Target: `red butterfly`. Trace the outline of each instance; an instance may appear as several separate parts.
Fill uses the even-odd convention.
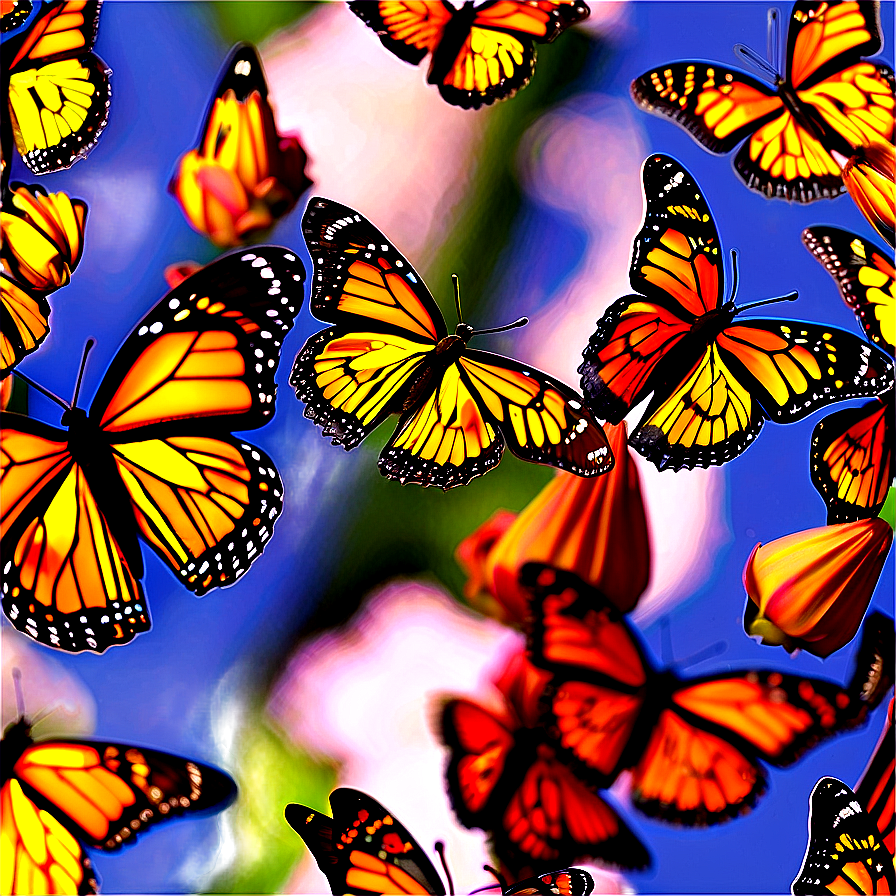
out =
[[[452,753],[445,775],[455,814],[463,825],[490,831],[493,849],[500,862],[518,877],[590,856],[622,868],[643,868],[651,864],[648,852],[605,798],[577,777],[539,726],[539,704],[550,676],[532,666],[521,653],[514,656],[496,683],[506,702],[497,712],[469,699],[453,698],[446,702],[441,713],[441,737]]]
[[[540,564],[526,564],[520,579],[532,592],[535,623],[531,639],[533,663],[555,674],[547,708],[550,729],[561,751],[594,786],[608,786],[625,769],[632,769],[632,801],[643,813],[684,825],[714,824],[748,811],[765,789],[765,773],[758,759],[777,766],[789,765],[823,739],[861,724],[892,683],[893,621],[876,613],[866,620],[853,678],[845,688],[827,680],[784,674],[772,669],[729,672],[682,681],[670,670],[654,670],[634,630],[598,593],[575,575]]]

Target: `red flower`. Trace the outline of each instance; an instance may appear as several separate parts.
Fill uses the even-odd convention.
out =
[[[744,623],[747,634],[761,638],[762,643],[783,646],[790,651],[800,648],[822,658],[841,648],[854,637],[869,604],[893,539],[893,530],[880,517],[807,530],[778,539],[764,546],[758,544],[745,565],[743,580],[749,598]]]
[[[484,611],[510,624],[522,624],[528,613],[528,594],[518,585],[518,572],[526,562],[541,562],[573,572],[602,592],[607,599],[622,612],[631,612],[646,588],[650,574],[650,546],[645,512],[637,470],[627,446],[625,425],[604,426],[616,463],[613,469],[603,476],[587,479],[560,472],[517,517],[506,511],[499,511],[459,545],[455,556],[468,575],[465,596]]]

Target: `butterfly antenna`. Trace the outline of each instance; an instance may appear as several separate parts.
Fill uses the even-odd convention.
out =
[[[498,884],[501,888],[502,892],[505,892],[508,888],[506,881],[502,874],[489,865],[484,865],[483,869],[490,873],[496,878]],[[490,884],[471,891],[471,895],[494,889],[495,884]]]
[[[727,642],[720,640],[682,660],[674,664],[677,670],[681,670],[697,664],[705,660],[722,653],[727,649]]]
[[[87,361],[88,355],[95,344],[95,340],[91,338],[87,342],[82,357],[79,372],[71,405],[72,408],[77,407],[77,402]]]
[[[733,301],[735,297],[739,280],[738,264],[737,260],[738,258],[736,249],[732,248],[731,253],[732,281],[732,286],[730,298],[730,301]]]
[[[773,84],[777,84],[780,79],[778,72],[771,66],[769,62],[749,47],[742,44],[736,44],[734,47],[735,54],[764,78]]]
[[[449,892],[450,896],[454,896],[453,880],[447,865],[445,854],[445,847],[443,841],[436,841],[434,847],[439,856],[448,884]]]
[[[664,615],[660,620],[661,654],[663,664],[667,666],[672,664],[673,660],[673,654],[670,623],[668,616]]]
[[[463,323],[463,317],[460,294],[459,279],[455,273],[451,275],[454,287],[455,301],[456,309],[459,323]]]
[[[17,370],[13,370],[12,373],[25,382],[32,388],[44,395],[54,402],[61,406],[65,410],[69,410],[69,406],[60,398],[34,381],[29,377]]]
[[[798,299],[799,295],[798,291],[793,291],[793,292],[783,296],[772,298],[741,306],[737,310],[738,314],[746,310],[769,304],[788,301],[794,301]]]
[[[21,680],[22,676],[21,671],[18,667],[13,667],[12,673],[18,717],[23,718],[25,714],[25,706]]]
[[[782,74],[781,69],[781,11],[777,8],[772,7],[768,10],[767,57],[772,67],[780,78]]]
[[[501,332],[525,326],[529,323],[529,319],[526,317],[522,317],[507,325],[493,328],[489,328],[478,330],[474,330],[471,335],[472,336]]]

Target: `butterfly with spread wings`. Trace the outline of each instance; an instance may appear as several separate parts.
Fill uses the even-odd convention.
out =
[[[698,826],[715,824],[748,812],[765,789],[766,777],[759,760],[778,766],[790,765],[822,740],[862,724],[892,684],[893,621],[876,612],[866,619],[851,681],[844,687],[823,679],[797,676],[768,669],[728,672],[681,681],[672,670],[655,671],[631,625],[592,588],[573,574],[540,564],[526,564],[521,573],[521,582],[532,591],[534,624],[529,643],[533,663],[555,675],[546,705],[546,723],[559,748],[583,777],[599,787],[609,786],[623,770],[631,769],[632,801],[641,812],[679,825]]]
[[[844,188],[840,170],[857,148],[867,146],[875,140],[894,141],[894,76],[888,67],[863,58],[877,54],[882,47],[878,3],[861,0],[801,0],[793,5],[788,35],[785,74],[770,71],[773,87],[739,70],[705,61],[678,61],[651,70],[631,83],[633,99],[645,110],[674,119],[709,151],[724,155],[746,140],[733,162],[738,173],[750,188],[772,197],[805,202],[838,195]]]
[[[451,753],[445,774],[453,808],[460,824],[489,832],[491,847],[503,866],[521,874],[592,857],[623,869],[641,869],[651,865],[648,851],[617,812],[610,799],[582,780],[548,738],[540,721],[540,706],[551,676],[533,666],[522,653],[514,655],[495,684],[506,702],[495,709],[466,698],[446,699],[440,714],[439,736]]]
[[[8,190],[4,190],[0,224],[1,244],[0,249],[0,379],[6,377],[23,358],[38,348],[48,334],[50,308],[46,296],[68,283],[72,272],[78,264],[83,250],[87,204],[62,192],[48,193],[39,186],[13,183]]]
[[[8,169],[13,141],[27,167],[37,175],[67,168],[90,152],[107,123],[110,101],[110,71],[102,60],[90,51],[96,39],[101,3],[97,0],[53,0],[34,5],[23,25],[20,19],[23,10],[17,5],[8,12],[10,26],[19,21],[18,28],[7,32],[7,20],[4,14],[2,82],[8,101],[8,113],[2,117],[2,153]]]
[[[360,1],[348,3],[351,10],[379,35],[384,46],[401,59],[415,65],[432,53],[426,82],[436,85],[445,101],[466,109],[475,109],[512,96],[529,82],[534,71],[536,54],[535,42],[550,43],[569,26],[587,17],[591,12],[586,4],[577,0],[493,0],[476,5],[470,0],[459,9],[442,0],[382,0],[375,2]]]
[[[810,470],[813,483],[828,506],[828,523],[844,522],[878,515],[885,502],[896,471],[893,442],[896,437],[896,415],[894,411],[894,394],[892,390],[860,407],[840,411],[823,418],[813,432],[810,457]],[[843,299],[854,311],[869,340],[893,357],[896,347],[896,277],[892,255],[858,235],[833,227],[813,227],[803,231],[803,242],[837,282]]]
[[[0,793],[0,840],[3,860],[0,869],[0,892],[7,894],[97,894],[98,881],[84,846],[111,852],[135,841],[143,830],[183,813],[219,812],[235,797],[236,785],[228,775],[212,767],[174,755],[127,744],[94,741],[45,740],[34,743],[28,721],[23,718],[9,727],[2,739],[2,777]]]
[[[735,307],[733,297],[725,299],[724,258],[716,226],[705,198],[691,175],[673,158],[653,154],[642,167],[645,220],[635,240],[629,277],[636,294],[621,298],[608,308],[591,338],[579,370],[586,403],[597,417],[617,424],[650,393],[654,394],[628,443],[660,468],[682,469],[724,463],[742,453],[757,436],[768,418],[779,423],[793,422],[834,401],[879,395],[893,387],[893,362],[884,353],[850,333],[821,324],[779,319],[737,318],[752,305]]]
[[[265,245],[225,256],[190,276],[163,298],[128,337],[108,368],[88,413],[74,405],[61,416],[68,432],[19,414],[3,414],[0,447],[0,546],[3,556],[2,608],[15,627],[41,643],[67,651],[102,651],[149,629],[151,623],[140,583],[144,568],[139,538],[148,543],[178,576],[184,586],[198,595],[235,582],[262,552],[282,505],[282,481],[272,461],[259,449],[231,433],[264,425],[274,413],[275,377],[283,337],[291,327],[302,301],[303,265],[290,250]]]
[[[835,778],[825,777],[818,781],[810,796],[809,841],[800,873],[791,886],[791,892],[797,896],[820,894],[896,894],[896,879],[893,856],[882,842],[875,826],[852,789]]]
[[[364,792],[349,788],[338,788],[330,794],[332,818],[300,804],[289,804],[285,810],[286,819],[302,838],[330,883],[332,893],[360,896],[380,896],[384,894],[446,894],[446,889],[430,859],[403,825],[380,803]],[[593,878],[582,869],[566,868],[517,883],[508,888],[502,885],[502,896],[588,896],[593,890]],[[449,893],[454,891],[449,877]]]
[[[506,443],[514,454],[527,461],[551,465],[585,477],[610,471],[614,460],[603,430],[574,391],[546,374],[506,357],[466,348],[475,331],[461,321],[454,335],[448,335],[442,314],[419,275],[388,239],[357,211],[326,199],[312,198],[303,220],[303,231],[314,266],[311,309],[315,317],[335,325],[312,336],[297,356],[290,380],[309,417],[347,451],[355,447],[393,412],[401,415],[397,429],[378,459],[381,474],[404,483],[451,487],[464,485],[497,465]]]

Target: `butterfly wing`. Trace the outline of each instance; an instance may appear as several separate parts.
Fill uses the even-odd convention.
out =
[[[24,287],[9,278],[4,271],[0,276],[0,379],[5,378],[22,359],[37,349],[49,333],[49,322],[50,307],[45,297],[36,291]]]
[[[496,854],[507,867],[546,870],[581,857],[595,857],[621,868],[643,868],[650,864],[649,854],[609,803],[588,788],[557,758],[554,749],[528,729],[513,733],[510,721],[497,716],[470,700],[456,699],[448,701],[442,711],[441,736],[451,752],[446,774],[449,792],[457,819],[467,827],[478,827],[490,832]]]
[[[879,839],[875,826],[850,788],[836,779],[827,777],[817,783],[810,797],[809,840],[801,871],[790,887],[793,894],[879,894],[896,892],[893,858]]]
[[[104,850],[115,850],[132,841],[145,829],[185,812],[220,811],[235,797],[237,787],[228,775],[212,767],[171,754],[118,743],[86,741],[46,741],[29,746],[14,765],[12,778],[28,790],[35,802],[44,806],[86,844]]]
[[[883,843],[891,854],[896,852],[896,821],[893,814],[896,809],[896,797],[894,797],[894,782],[896,782],[896,739],[893,722],[894,701],[891,699],[884,730],[873,755],[856,788],[856,796],[878,828]]]
[[[589,873],[579,868],[567,868],[540,875],[535,878],[518,882],[503,892],[502,896],[587,896],[594,891],[594,881]]]
[[[858,235],[833,227],[811,227],[802,232],[803,242],[836,281],[843,299],[855,313],[869,340],[892,356],[896,351],[896,275],[891,254]]]
[[[590,11],[583,2],[516,2],[512,0],[494,0],[469,10],[460,10],[447,26],[440,46],[434,51],[428,81],[438,85],[440,93],[447,102],[468,109],[475,109],[512,96],[529,82],[534,71],[536,53],[534,42],[546,43],[553,40],[570,25],[586,17]]]
[[[894,460],[893,443],[896,433],[892,391],[860,407],[839,411],[822,419],[813,430],[810,454],[810,471],[813,484],[828,506],[828,524],[878,516],[884,504],[896,471]]]
[[[643,295],[622,298],[611,306],[601,320],[584,353],[584,361],[579,368],[586,402],[598,417],[617,423],[667,376],[662,370],[663,362],[689,333],[693,324],[701,316],[718,308],[724,292],[724,271],[720,240],[711,212],[696,182],[679,163],[667,156],[653,155],[646,160],[642,169],[642,187],[645,204],[644,224],[635,239],[629,277],[633,288]]]
[[[441,2],[421,2],[417,0],[383,0],[376,2],[354,0],[348,4],[349,8],[371,28],[377,33],[382,44],[399,58],[414,65],[419,64],[426,55],[435,51],[442,39],[446,27],[455,13],[449,4]]]
[[[310,338],[297,357],[290,380],[300,400],[306,403],[305,415],[315,421],[329,437],[349,451],[392,413],[401,411],[411,385],[430,358],[437,342],[448,334],[441,314],[421,278],[387,238],[364,217],[348,207],[320,198],[311,199],[303,220],[303,232],[314,266],[311,308],[316,317],[337,325]]]
[[[0,869],[0,890],[4,893],[27,894],[93,894],[98,892],[98,883],[90,860],[83,847],[64,825],[59,822],[53,813],[37,805],[18,781],[14,778],[3,784],[0,794],[0,847],[4,860]]]
[[[38,15],[24,32],[10,40],[4,54],[4,82],[8,92],[10,121],[15,141],[25,163],[34,173],[40,174],[67,168],[90,152],[107,123],[110,98],[109,70],[101,59],[90,52],[96,37],[100,7],[98,0],[56,0],[43,6]]]
[[[113,526],[99,508],[96,495],[88,483],[83,469],[69,454],[67,434],[32,419],[13,414],[4,414],[0,451],[0,486],[3,508],[0,536],[4,563],[3,610],[17,628],[42,643],[72,652],[87,650],[102,652],[111,645],[125,643],[151,626],[139,579],[142,575],[142,560],[132,530],[123,519]]]
[[[290,803],[285,810],[287,820],[305,842],[329,882],[334,894],[355,894],[359,896],[377,896],[381,894],[444,894],[445,890],[432,863],[405,827],[378,802],[363,792],[347,788],[338,788],[329,796],[334,817],[330,818],[305,806]]]

